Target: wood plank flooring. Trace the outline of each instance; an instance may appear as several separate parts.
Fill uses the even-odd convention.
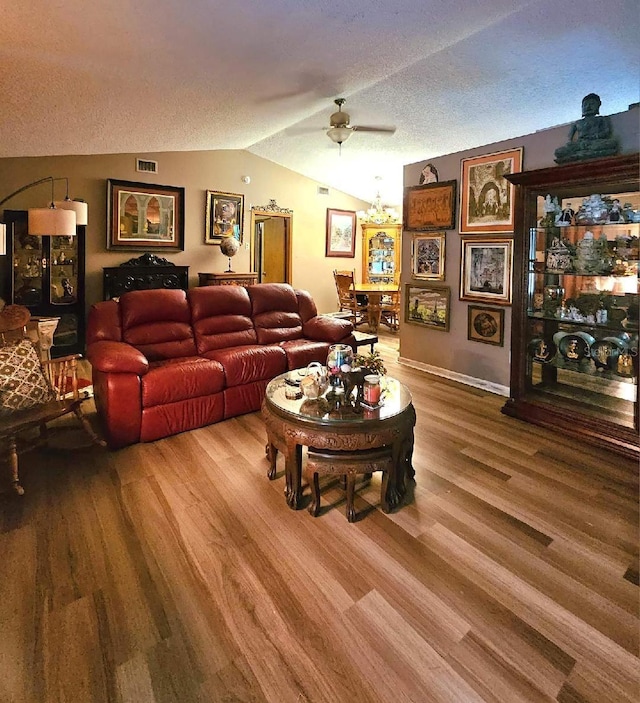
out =
[[[5,703],[261,703],[541,703],[636,703],[640,698],[638,648],[638,467],[631,462],[500,414],[505,399],[397,365],[397,340],[381,334],[380,348],[390,372],[411,388],[417,415],[414,461],[416,480],[403,507],[388,516],[379,511],[380,476],[357,488],[358,522],[346,522],[344,494],[336,480],[324,482],[320,517],[286,507],[282,459],[278,462],[279,478],[268,482],[264,427],[259,412],[153,443],[109,452],[96,447],[64,452],[33,452],[21,460],[25,497],[0,496],[0,702]]]

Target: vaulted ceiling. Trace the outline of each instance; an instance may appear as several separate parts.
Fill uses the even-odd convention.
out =
[[[582,97],[593,90],[602,97],[602,115],[623,111],[638,98],[640,67],[638,0],[424,0],[113,0],[107,3],[75,0],[5,2],[0,23],[0,157],[232,149],[245,149],[332,187],[370,201],[380,187],[385,203],[401,203],[403,165],[577,120]],[[396,126],[394,135],[354,132],[340,149],[325,135],[336,97],[345,97],[352,124]]]

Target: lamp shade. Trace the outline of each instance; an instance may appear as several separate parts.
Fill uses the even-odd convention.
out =
[[[54,204],[57,209],[74,211],[76,215],[76,225],[79,226],[88,224],[88,206],[86,202],[66,198],[64,201],[55,201]]]
[[[0,223],[0,255],[6,255],[6,224]]]
[[[348,139],[351,134],[353,130],[346,126],[342,126],[338,127],[333,127],[328,130],[327,134],[334,143],[341,144]]]
[[[73,210],[60,209],[53,207],[47,208],[37,208],[28,210],[28,228],[29,234],[40,236],[75,236],[76,232],[76,216]]]

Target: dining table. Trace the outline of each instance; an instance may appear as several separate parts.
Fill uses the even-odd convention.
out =
[[[377,332],[380,324],[382,308],[382,302],[383,296],[394,294],[399,292],[399,285],[394,283],[379,283],[372,282],[368,283],[353,283],[353,291],[358,295],[363,294],[368,296],[368,304],[367,308],[368,316],[368,325],[372,332]]]

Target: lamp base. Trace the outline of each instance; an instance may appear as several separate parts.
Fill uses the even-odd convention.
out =
[[[231,259],[229,256],[228,261],[228,269],[224,272],[227,273],[235,273],[231,268]]]

